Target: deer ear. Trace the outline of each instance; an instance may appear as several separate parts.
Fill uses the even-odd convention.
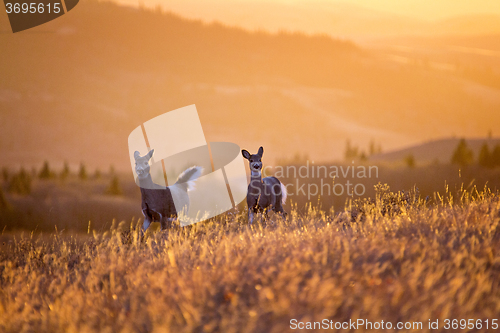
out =
[[[139,151],[135,151],[134,154],[134,158],[137,160],[139,157],[140,159],[140,155]]]
[[[259,149],[257,154],[262,158],[264,150],[262,146],[259,148]]]
[[[243,149],[242,152],[243,157],[246,159],[250,159],[251,154],[246,150]]]
[[[145,157],[147,157],[148,160],[152,158],[150,157],[152,157],[154,153],[154,149],[151,149]]]

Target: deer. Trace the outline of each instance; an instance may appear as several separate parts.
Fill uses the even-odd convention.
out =
[[[139,151],[135,151],[134,155],[135,161],[135,168],[138,178],[138,184],[140,187],[142,201],[141,206],[144,217],[144,221],[142,227],[142,233],[143,235],[152,222],[160,222],[162,231],[173,226],[178,216],[174,200],[187,212],[189,208],[189,200],[188,191],[193,190],[195,180],[200,177],[203,171],[202,167],[195,166],[188,168],[179,175],[174,185],[165,187],[154,183],[151,177],[149,162],[154,153],[154,148],[145,155],[141,156]]]
[[[251,173],[251,178],[247,193],[248,219],[250,225],[253,223],[255,214],[263,212],[266,216],[269,210],[273,210],[284,218],[286,218],[287,214],[282,207],[286,204],[287,193],[286,186],[281,183],[277,178],[272,176],[262,179],[262,159],[264,150],[261,146],[256,154],[250,154],[247,150],[243,149],[242,152],[243,157],[248,160]]]

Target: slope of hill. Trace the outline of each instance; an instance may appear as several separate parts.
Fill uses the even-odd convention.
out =
[[[445,35],[475,35],[496,34],[500,34],[500,16],[491,14],[489,15],[483,14],[485,15],[470,15],[454,17],[434,23],[432,27],[438,34]]]
[[[433,70],[416,64],[398,64],[378,53],[362,49],[352,43],[321,36],[282,33],[273,35],[261,32],[252,33],[239,29],[186,20],[171,14],[118,6],[112,3],[85,1],[67,15],[41,26],[18,34],[0,34],[0,149],[3,164],[39,164],[46,159],[56,164],[66,160],[74,164],[84,161],[92,166],[106,168],[111,164],[128,171],[127,138],[130,131],[145,121],[162,113],[190,104],[197,104],[207,141],[232,141],[247,149],[265,145],[267,163],[302,151],[317,161],[341,158],[347,137],[361,146],[373,139],[381,143],[385,151],[437,136],[448,136],[455,132],[465,136],[484,136],[494,123],[500,122],[500,97],[495,89],[485,100],[483,87],[451,74]],[[0,29],[8,30],[6,14],[0,14]]]
[[[336,37],[341,36],[349,39],[362,40],[392,36],[411,35],[485,34],[500,33],[500,17],[494,14],[486,15],[472,14],[456,16],[456,13],[450,18],[435,17],[429,21],[427,14],[425,19],[399,13],[391,13],[367,8],[362,5],[347,2],[318,0],[312,1],[269,1],[179,0],[172,0],[161,2],[154,0],[148,0],[140,2],[144,5],[152,7],[159,3],[163,9],[191,19],[198,19],[208,22],[218,21],[228,25],[240,27],[251,30],[264,30],[272,32],[287,31],[300,31],[312,34],[317,33],[327,34]],[[115,0],[120,3],[137,7],[137,2],[132,0]]]
[[[390,152],[374,155],[370,157],[370,161],[377,162],[377,161],[388,162],[403,162],[406,157],[413,155],[417,163],[450,163],[454,151],[459,143],[460,139],[456,138],[446,138],[448,139],[443,139],[431,141],[421,144]],[[476,161],[482,146],[487,143],[491,150],[497,145],[500,144],[500,138],[484,139],[486,138],[478,138],[476,139],[466,139],[467,145],[473,152]]]

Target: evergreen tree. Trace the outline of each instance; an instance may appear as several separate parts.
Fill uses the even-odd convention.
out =
[[[350,161],[358,158],[358,147],[355,147],[351,146],[351,144],[350,140],[347,140],[346,143],[345,157],[346,161]]]
[[[42,179],[49,179],[53,177],[53,174],[50,169],[48,161],[45,161],[41,170],[39,174],[39,178]]]
[[[7,200],[3,191],[1,187],[0,188],[0,211],[11,210],[11,208],[12,208],[10,204]]]
[[[87,172],[84,164],[82,162],[80,165],[79,174],[78,172],[78,177],[82,180],[86,180],[88,176],[87,177]]]
[[[458,144],[452,156],[451,163],[453,164],[457,164],[461,166],[465,166],[471,164],[473,161],[473,152],[468,147],[465,139],[461,139]]]
[[[377,151],[374,140],[371,140],[369,146],[369,154],[370,156],[376,154]]]
[[[500,144],[497,144],[494,149],[491,155],[491,163],[493,167],[500,167]]]
[[[112,178],[110,183],[108,187],[105,192],[105,194],[112,195],[121,195],[122,193],[121,187],[119,181],[118,176],[114,175]]]
[[[409,168],[414,168],[416,166],[416,162],[413,154],[409,154],[405,159],[406,166]]]
[[[489,147],[487,143],[484,143],[479,153],[478,160],[478,164],[484,167],[489,167],[487,168],[493,167],[492,158],[492,156],[490,152]]]
[[[7,168],[5,167],[3,168],[2,169],[2,177],[4,182],[8,182],[9,178],[9,172]]]
[[[60,175],[61,179],[65,179],[70,175],[70,171],[68,163],[65,160],[63,167],[63,168]]]
[[[15,193],[23,195],[29,195],[31,192],[31,180],[32,182],[31,176],[23,169],[25,168],[20,168],[22,169],[18,173],[11,177],[8,187],[8,191],[12,193]]]

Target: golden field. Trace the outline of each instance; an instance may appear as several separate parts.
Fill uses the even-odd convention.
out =
[[[305,214],[292,210],[287,221],[274,218],[248,226],[245,212],[232,212],[208,222],[162,232],[149,230],[141,242],[136,223],[114,223],[109,232],[89,234],[4,234],[0,262],[0,332],[281,332],[292,331],[290,321],[296,319],[301,322],[328,320],[339,322],[360,319],[395,323],[422,322],[424,331],[428,331],[428,320],[439,321],[439,331],[444,331],[444,319],[481,319],[484,332],[487,318],[489,325],[500,315],[500,289],[497,281],[500,268],[500,202],[498,193],[461,190],[456,197],[447,192],[430,204],[413,193],[393,193],[379,185],[374,200],[359,201],[341,213],[328,213],[311,207]]]

